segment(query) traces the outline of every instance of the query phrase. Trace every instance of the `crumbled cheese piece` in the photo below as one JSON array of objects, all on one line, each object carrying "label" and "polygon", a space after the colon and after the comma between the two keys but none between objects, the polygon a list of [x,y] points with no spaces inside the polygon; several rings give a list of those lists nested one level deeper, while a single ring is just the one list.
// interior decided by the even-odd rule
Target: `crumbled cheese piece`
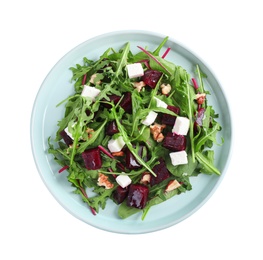
[{"label": "crumbled cheese piece", "polygon": [[67,126],[64,130],[69,137],[73,140],[73,137],[71,133],[69,131]]},{"label": "crumbled cheese piece", "polygon": [[108,148],[110,151],[111,152],[117,152],[121,151],[125,144],[125,143],[122,136],[120,136],[116,139],[113,139],[109,140],[108,144]]},{"label": "crumbled cheese piece", "polygon": [[126,175],[120,174],[122,175],[118,175],[116,179],[116,182],[123,188],[124,188],[131,184],[132,181],[128,175]]},{"label": "crumbled cheese piece", "polygon": [[190,124],[190,120],[188,118],[184,117],[177,117],[174,124],[172,131],[172,132],[177,134],[178,135],[187,135],[189,128]]},{"label": "crumbled cheese piece", "polygon": [[84,85],[83,92],[82,90],[81,96],[88,97],[89,97],[94,101],[95,101],[95,97],[98,96],[101,91],[98,89],[97,88],[86,85]]},{"label": "crumbled cheese piece", "polygon": [[[69,137],[73,140],[74,140],[73,136],[72,135],[69,131],[69,130],[67,126],[64,130]],[[72,124],[72,127],[73,129],[76,124],[76,122]]]},{"label": "crumbled cheese piece", "polygon": [[128,71],[128,74],[129,78],[133,78],[140,77],[144,75],[144,71],[142,66],[141,63],[136,63],[132,64],[128,64],[126,67]]},{"label": "crumbled cheese piece", "polygon": [[167,108],[168,106],[166,103],[158,98],[154,97],[154,98],[156,101],[156,106],[158,107]]},{"label": "crumbled cheese piece", "polygon": [[146,125],[147,126],[152,125],[150,124],[154,123],[155,120],[158,115],[159,114],[153,111],[150,111],[148,115],[146,117],[142,122],[142,124]]},{"label": "crumbled cheese piece", "polygon": [[174,166],[178,165],[187,164],[188,162],[187,153],[184,151],[179,151],[177,152],[173,152],[169,154],[171,159],[171,161]]}]

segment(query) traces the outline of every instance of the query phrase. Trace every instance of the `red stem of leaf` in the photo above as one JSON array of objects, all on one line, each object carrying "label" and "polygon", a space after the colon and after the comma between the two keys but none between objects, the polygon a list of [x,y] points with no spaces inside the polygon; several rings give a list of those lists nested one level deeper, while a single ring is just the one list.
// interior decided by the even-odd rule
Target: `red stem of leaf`
[{"label": "red stem of leaf", "polygon": [[105,154],[110,157],[110,158],[115,159],[113,155],[102,146],[100,145],[97,147]]},{"label": "red stem of leaf", "polygon": [[[110,168],[108,168],[109,172],[113,172],[114,171]],[[114,174],[111,175],[115,178],[118,177]]]},{"label": "red stem of leaf", "polygon": [[192,78],[192,81],[195,89],[197,90],[199,88],[197,82],[195,78]]},{"label": "red stem of leaf", "polygon": [[125,171],[125,168],[123,164],[119,162],[118,161],[117,166],[123,171]]},{"label": "red stem of leaf", "polygon": [[[102,152],[108,156],[109,157],[113,159],[116,159],[110,152],[106,150],[103,146],[99,145],[98,147],[101,151]],[[119,162],[117,162],[117,166],[123,171],[125,170],[125,168],[123,164]]]},{"label": "red stem of leaf", "polygon": [[84,74],[82,81],[82,85],[85,85],[86,84],[87,74]]},{"label": "red stem of leaf", "polygon": [[163,60],[165,58],[171,49],[170,47],[168,48],[167,49],[163,55],[162,56]]},{"label": "red stem of leaf", "polygon": [[151,69],[150,65],[149,64],[149,60],[146,59],[144,60],[139,61],[139,63],[144,63],[147,68],[150,69]]},{"label": "red stem of leaf", "polygon": [[60,173],[69,168],[68,164],[67,166],[66,164],[65,166],[61,168],[58,172],[59,173]]}]

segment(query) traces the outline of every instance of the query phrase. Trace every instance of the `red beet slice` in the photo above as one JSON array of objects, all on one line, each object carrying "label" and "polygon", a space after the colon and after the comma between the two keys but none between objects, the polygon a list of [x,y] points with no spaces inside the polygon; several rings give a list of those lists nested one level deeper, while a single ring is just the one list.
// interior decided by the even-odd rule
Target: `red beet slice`
[{"label": "red beet slice", "polygon": [[142,78],[143,82],[147,85],[152,88],[155,88],[162,74],[161,72],[154,70],[149,69],[144,72],[144,76]]},{"label": "red beet slice", "polygon": [[60,133],[60,135],[68,147],[69,146],[73,144],[73,141],[71,137],[69,136],[68,135],[65,130],[62,130]]},{"label": "red beet slice", "polygon": [[128,188],[128,187],[123,188],[120,186],[119,185],[113,193],[113,197],[114,201],[118,204],[122,203],[124,201],[128,194],[129,189]]},{"label": "red beet slice", "polygon": [[129,190],[127,198],[127,204],[128,206],[137,208],[142,209],[144,208],[147,202],[149,191],[148,187],[144,185],[140,184],[132,184],[129,186]]},{"label": "red beet slice", "polygon": [[89,170],[93,170],[100,169],[102,165],[102,162],[99,148],[93,148],[88,150],[87,150],[82,153],[82,157],[86,168]]},{"label": "red beet slice", "polygon": [[112,121],[107,125],[106,130],[106,134],[111,136],[119,132],[117,125],[115,120]]},{"label": "red beet slice", "polygon": [[[176,116],[174,116],[167,114],[163,114],[162,117],[162,124],[170,125],[173,126],[175,122],[176,118]],[[168,109],[177,114],[181,113],[180,112],[180,108],[178,107],[173,106],[169,105],[168,104],[167,109]]]},{"label": "red beet slice", "polygon": [[131,93],[129,92],[125,92],[124,95],[123,99],[121,100],[120,105],[125,111],[126,112],[131,114],[132,112],[132,106]]},{"label": "red beet slice", "polygon": [[152,186],[157,184],[170,177],[170,173],[166,167],[164,160],[162,158],[159,160],[160,162],[159,164],[154,166],[152,170],[153,170],[156,175],[156,178],[155,176],[151,176],[150,181],[150,185]]},{"label": "red beet slice", "polygon": [[165,136],[162,146],[172,151],[181,151],[186,149],[186,137],[182,135],[178,135],[174,133],[170,132]]}]

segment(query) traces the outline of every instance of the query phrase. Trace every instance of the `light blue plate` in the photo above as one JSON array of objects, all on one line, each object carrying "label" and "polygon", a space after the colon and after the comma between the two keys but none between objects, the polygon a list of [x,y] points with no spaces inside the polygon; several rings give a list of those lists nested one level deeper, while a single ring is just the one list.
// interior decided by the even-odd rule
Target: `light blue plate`
[{"label": "light blue plate", "polygon": [[81,44],[66,54],[52,69],[45,79],[36,97],[32,113],[31,122],[31,140],[32,150],[36,165],[43,181],[49,190],[56,199],[66,210],[79,219],[95,227],[105,230],[120,233],[127,233],[134,234],[151,232],[163,229],[176,224],[188,217],[201,207],[210,197],[216,189],[225,175],[230,156],[232,130],[229,106],[222,88],[208,66],[199,58],[176,41],[170,38],[164,47],[163,52],[170,46],[171,50],[166,58],[167,59],[183,67],[194,76],[194,69],[196,64],[199,64],[200,68],[208,77],[204,82],[207,90],[212,94],[209,97],[209,104],[213,105],[216,111],[220,116],[218,121],[224,129],[218,134],[223,136],[225,141],[224,145],[220,147],[215,147],[215,163],[222,173],[221,177],[215,176],[201,175],[190,180],[194,188],[190,191],[175,197],[161,204],[151,208],[145,220],[141,221],[141,215],[136,215],[124,220],[120,219],[117,214],[117,206],[110,200],[105,209],[100,211],[96,216],[92,215],[87,205],[83,203],[79,197],[72,192],[73,190],[66,177],[67,173],[58,174],[59,166],[54,162],[52,157],[47,152],[48,147],[47,140],[49,136],[54,137],[57,130],[57,121],[63,117],[64,113],[64,106],[56,107],[56,105],[74,92],[73,84],[70,81],[72,75],[69,68],[78,63],[82,65],[82,60],[84,56],[90,59],[96,60],[107,48],[112,47],[117,50],[122,47],[129,41],[131,45],[132,52],[135,53],[139,51],[138,46],[147,47],[153,51],[161,42],[165,36],[159,34],[146,31],[119,31],[102,35],[91,39]]}]

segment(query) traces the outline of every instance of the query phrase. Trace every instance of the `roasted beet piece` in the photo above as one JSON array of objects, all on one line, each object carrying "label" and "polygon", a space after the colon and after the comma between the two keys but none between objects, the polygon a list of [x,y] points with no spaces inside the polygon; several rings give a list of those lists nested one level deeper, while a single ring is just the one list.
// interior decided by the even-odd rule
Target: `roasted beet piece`
[{"label": "roasted beet piece", "polygon": [[82,156],[85,166],[88,170],[93,170],[100,169],[102,165],[102,162],[99,148],[93,148],[91,149],[85,150],[82,154]]},{"label": "roasted beet piece", "polygon": [[148,187],[144,185],[140,184],[132,184],[129,186],[129,190],[127,198],[127,204],[128,206],[137,208],[142,209],[145,207],[148,197],[149,191]]},{"label": "roasted beet piece", "polygon": [[127,113],[132,113],[132,106],[131,93],[129,92],[125,92],[124,95],[123,99],[121,100],[120,105]]},{"label": "roasted beet piece", "polygon": [[157,83],[159,80],[162,74],[161,72],[154,70],[149,69],[144,72],[144,76],[142,78],[143,82],[147,85],[152,88],[155,88]]},{"label": "roasted beet piece", "polygon": [[117,127],[116,121],[114,120],[109,123],[108,124],[106,128],[106,134],[111,136],[119,132],[119,131]]},{"label": "roasted beet piece", "polygon": [[[163,114],[162,117],[162,124],[170,125],[173,126],[175,122],[176,118],[176,116],[174,116],[167,114]],[[177,114],[181,113],[180,112],[180,108],[178,107],[173,106],[169,105],[168,104],[167,109],[168,109]]]},{"label": "roasted beet piece", "polygon": [[[141,166],[137,161],[132,153],[127,148],[126,155],[126,167],[129,169],[136,169],[141,167]],[[139,146],[138,155],[145,161],[147,161],[147,150],[146,146],[141,145]],[[144,153],[145,155],[143,158]]]},{"label": "roasted beet piece", "polygon": [[141,166],[137,161],[132,153],[128,150],[127,149],[126,156],[126,167],[129,169],[136,169],[141,167]]},{"label": "roasted beet piece", "polygon": [[166,167],[164,160],[162,158],[158,160],[161,162],[159,164],[154,166],[152,170],[158,176],[151,176],[150,181],[150,185],[152,186],[157,184],[170,177],[170,173]]},{"label": "roasted beet piece", "polygon": [[69,136],[68,135],[65,130],[62,130],[60,133],[60,135],[68,147],[69,146],[73,144],[73,141],[71,137]]},{"label": "roasted beet piece", "polygon": [[128,194],[129,188],[127,187],[123,188],[120,186],[119,185],[113,193],[113,197],[114,201],[118,204],[122,203],[124,201]]},{"label": "roasted beet piece", "polygon": [[182,135],[178,135],[174,133],[170,132],[165,136],[162,146],[172,151],[181,151],[186,149],[186,137]]},{"label": "roasted beet piece", "polygon": [[[112,102],[116,105],[119,101],[121,97],[114,94],[108,96],[110,100],[111,101],[109,101],[105,99],[102,100],[105,101],[109,102],[114,101]],[[111,108],[112,106],[106,103],[102,103],[103,106],[107,108]]]}]

